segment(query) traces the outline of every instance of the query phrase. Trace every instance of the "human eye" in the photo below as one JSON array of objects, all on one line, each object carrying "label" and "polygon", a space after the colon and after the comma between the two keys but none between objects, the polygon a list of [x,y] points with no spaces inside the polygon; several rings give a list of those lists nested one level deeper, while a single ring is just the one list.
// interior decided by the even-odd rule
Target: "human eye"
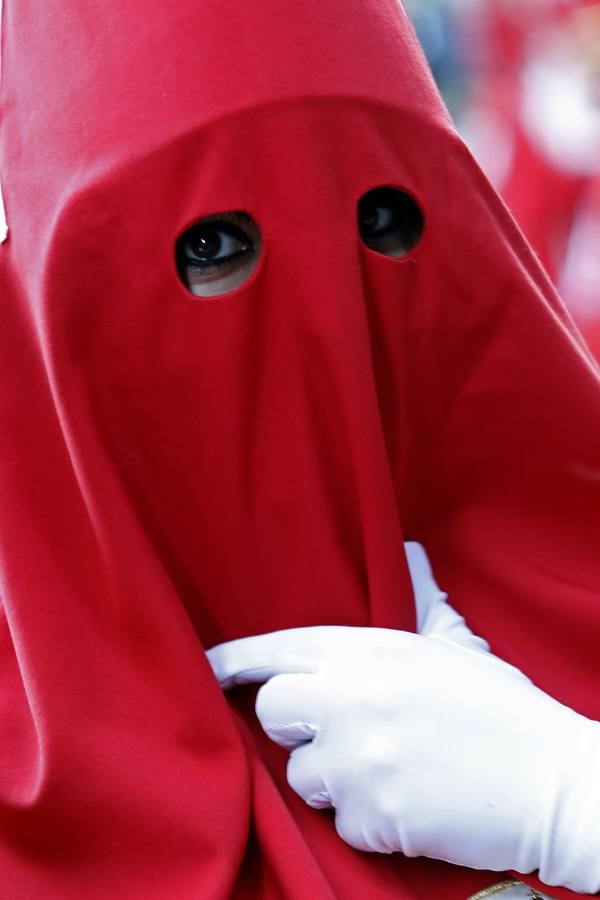
[{"label": "human eye", "polygon": [[424,231],[424,217],[416,201],[406,192],[390,187],[383,186],[371,190],[362,196],[358,205],[358,227],[361,238],[367,247],[389,257],[398,258],[405,257],[418,243]]},{"label": "human eye", "polygon": [[220,295],[241,286],[250,276],[256,266],[260,254],[261,238],[258,228],[252,218],[246,212],[230,211],[204,217],[187,229],[177,240],[175,252],[178,272],[184,284],[193,295],[208,297]]}]

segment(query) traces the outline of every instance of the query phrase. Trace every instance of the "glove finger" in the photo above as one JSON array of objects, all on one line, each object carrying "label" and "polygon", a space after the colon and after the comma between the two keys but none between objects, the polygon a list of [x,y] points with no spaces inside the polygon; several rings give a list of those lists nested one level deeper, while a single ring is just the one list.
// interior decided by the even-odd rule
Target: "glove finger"
[{"label": "glove finger", "polygon": [[405,542],[405,551],[413,588],[417,615],[417,629],[419,634],[444,639],[480,652],[488,653],[490,649],[488,642],[473,633],[466,623],[464,618],[447,602],[447,594],[442,591],[435,581],[429,560],[423,546],[415,542]]},{"label": "glove finger", "polygon": [[416,611],[418,633],[425,634],[432,612],[439,606],[445,603],[447,596],[439,587],[435,581],[429,560],[423,546],[415,542],[405,542],[404,547],[413,589]]},{"label": "glove finger", "polygon": [[[323,665],[346,653],[349,646],[361,647],[364,637],[362,628],[344,626],[314,626],[283,630],[241,639],[216,646],[207,651],[207,657],[219,682],[224,689],[247,683],[264,683],[276,675],[298,673],[310,674],[315,672]],[[379,629],[382,641],[392,639],[385,636],[385,629]]]},{"label": "glove finger", "polygon": [[431,614],[427,624],[427,630],[423,633],[429,636],[448,641],[482,653],[490,654],[490,646],[485,639],[473,633],[466,623],[464,619],[450,604],[446,603],[439,607]]},{"label": "glove finger", "polygon": [[256,697],[256,714],[266,734],[274,741],[286,749],[295,748],[313,739],[317,734],[323,711],[323,692],[318,680],[314,675],[296,674],[282,674],[274,677],[261,687]]},{"label": "glove finger", "polygon": [[288,782],[294,791],[310,806],[316,809],[331,808],[333,804],[320,767],[318,749],[315,744],[311,742],[295,749],[291,753],[287,768],[287,776]]},{"label": "glove finger", "polygon": [[321,644],[316,633],[319,628],[299,628],[273,632],[223,643],[208,650],[207,657],[220,684],[225,689],[238,685],[256,682],[262,683],[277,675],[285,673],[309,673],[316,670],[321,656]]},{"label": "glove finger", "polygon": [[[343,809],[336,809],[335,820],[335,827],[339,837],[349,845],[355,849],[364,852],[375,852],[370,843],[361,819],[360,811],[347,804],[343,804]],[[386,847],[378,850],[382,853],[391,853],[392,851]]]}]

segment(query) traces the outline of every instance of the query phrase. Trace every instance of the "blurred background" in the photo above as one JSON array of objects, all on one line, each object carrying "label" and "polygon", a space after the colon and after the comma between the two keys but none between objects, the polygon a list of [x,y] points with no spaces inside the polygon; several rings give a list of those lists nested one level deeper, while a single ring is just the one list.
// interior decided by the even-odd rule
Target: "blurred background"
[{"label": "blurred background", "polygon": [[594,353],[600,359],[600,1],[580,0],[404,0],[438,83],[459,130],[493,184],[501,194],[556,285]]}]

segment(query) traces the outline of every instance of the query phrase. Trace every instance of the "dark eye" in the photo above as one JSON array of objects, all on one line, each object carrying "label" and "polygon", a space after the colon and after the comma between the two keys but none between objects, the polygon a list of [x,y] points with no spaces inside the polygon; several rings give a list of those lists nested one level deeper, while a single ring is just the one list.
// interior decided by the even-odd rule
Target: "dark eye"
[{"label": "dark eye", "polygon": [[230,261],[248,252],[252,245],[247,235],[239,228],[232,224],[224,222],[211,222],[195,226],[186,233],[180,249],[185,265],[191,265],[205,270],[215,265],[221,265],[225,262]]},{"label": "dark eye", "polygon": [[176,259],[179,275],[186,287],[196,296],[215,296],[232,290],[244,283],[253,271],[260,255],[261,241],[260,233],[252,218],[246,212],[232,211],[204,217],[181,235],[176,244]]},{"label": "dark eye", "polygon": [[366,193],[360,200],[358,206],[358,225],[361,238],[367,247],[380,253],[395,258],[405,257],[418,243],[424,231],[424,217],[417,203],[409,194],[391,187],[378,187]]}]

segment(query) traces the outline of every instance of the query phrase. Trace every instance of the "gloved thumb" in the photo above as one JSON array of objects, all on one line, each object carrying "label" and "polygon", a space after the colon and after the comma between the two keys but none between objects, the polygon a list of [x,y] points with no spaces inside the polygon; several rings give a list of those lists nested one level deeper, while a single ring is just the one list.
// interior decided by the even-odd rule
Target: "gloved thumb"
[{"label": "gloved thumb", "polygon": [[466,623],[464,618],[447,602],[447,594],[442,591],[435,581],[429,560],[423,546],[415,542],[406,542],[404,546],[413,588],[417,618],[417,630],[419,634],[446,640],[480,652],[490,653],[490,647],[486,640],[474,634]]}]

